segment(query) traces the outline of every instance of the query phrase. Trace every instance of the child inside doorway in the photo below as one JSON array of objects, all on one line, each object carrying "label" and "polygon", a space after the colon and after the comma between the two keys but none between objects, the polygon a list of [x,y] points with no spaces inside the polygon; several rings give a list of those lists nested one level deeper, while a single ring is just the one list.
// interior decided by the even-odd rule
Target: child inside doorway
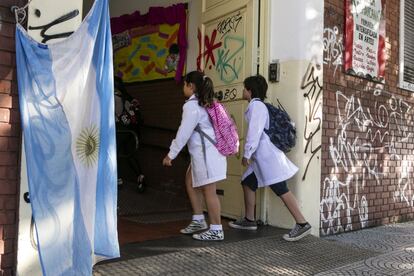
[{"label": "child inside doorway", "polygon": [[[227,166],[226,157],[222,155],[212,143],[207,142],[203,145],[201,135],[196,129],[197,127],[209,136],[215,139],[214,130],[207,112],[205,108],[213,103],[214,91],[212,80],[199,71],[192,71],[185,76],[183,90],[185,97],[189,98],[184,105],[182,119],[181,123],[175,138],[171,144],[169,153],[163,160],[163,166],[172,166],[172,160],[175,159],[184,146],[187,144],[191,159],[191,163],[187,171],[185,179],[186,188],[193,210],[192,222],[185,228],[179,231],[184,234],[191,234],[194,239],[205,241],[219,241],[224,239],[223,229],[221,223],[221,212],[220,203],[216,191],[216,182],[226,178]],[[203,195],[206,202],[210,225],[209,230],[203,213]],[[202,230],[206,231],[197,234]]]},{"label": "child inside doorway", "polygon": [[242,164],[248,167],[242,178],[241,184],[243,188],[245,205],[245,217],[234,222],[230,222],[229,226],[236,229],[253,230],[257,230],[257,224],[255,218],[255,193],[258,187],[264,187],[269,186],[276,195],[280,197],[296,221],[296,225],[289,233],[284,235],[283,238],[288,241],[296,241],[311,233],[311,225],[306,221],[299,208],[296,199],[287,187],[286,180],[294,176],[299,169],[287,158],[285,154],[274,145],[264,130],[269,128],[270,120],[268,110],[263,101],[265,99],[268,86],[266,80],[260,75],[247,77],[244,81],[243,99],[247,100],[249,104],[245,113],[245,117],[248,124],[248,128],[243,157]]},{"label": "child inside doorway", "polygon": [[[143,192],[145,188],[144,176],[137,155],[138,146],[141,138],[141,131],[142,119],[140,109],[140,105],[137,99],[136,99],[129,94],[121,78],[115,76],[114,79],[115,120],[116,124],[117,142],[117,160],[119,161],[121,157],[127,160],[135,175],[137,184],[137,192]],[[121,188],[124,184],[123,178],[119,177],[118,180],[118,187]],[[120,168],[119,163],[117,168]]]}]

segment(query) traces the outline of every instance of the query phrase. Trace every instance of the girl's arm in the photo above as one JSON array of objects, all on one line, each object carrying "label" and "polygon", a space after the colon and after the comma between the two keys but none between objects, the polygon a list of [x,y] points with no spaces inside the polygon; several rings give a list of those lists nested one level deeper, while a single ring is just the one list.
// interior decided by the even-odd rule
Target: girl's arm
[{"label": "girl's arm", "polygon": [[168,155],[169,159],[175,159],[184,146],[186,145],[191,136],[199,121],[199,114],[197,108],[194,108],[193,104],[197,102],[192,103],[184,104],[183,109],[183,113],[181,123],[175,138],[172,142],[170,148]]},{"label": "girl's arm", "polygon": [[250,159],[252,155],[256,150],[259,144],[261,136],[264,131],[265,125],[267,120],[268,112],[266,106],[263,104],[256,103],[250,107],[250,119],[248,123],[248,128],[245,145],[244,150],[244,158]]}]

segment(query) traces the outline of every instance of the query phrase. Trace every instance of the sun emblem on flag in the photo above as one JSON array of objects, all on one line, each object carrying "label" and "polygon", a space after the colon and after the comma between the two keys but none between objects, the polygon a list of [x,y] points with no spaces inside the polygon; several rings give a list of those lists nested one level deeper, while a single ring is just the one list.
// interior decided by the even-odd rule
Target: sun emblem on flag
[{"label": "sun emblem on flag", "polygon": [[97,163],[99,150],[99,131],[96,126],[92,126],[82,130],[77,140],[76,145],[76,149],[77,155],[81,162],[88,167],[91,167]]}]

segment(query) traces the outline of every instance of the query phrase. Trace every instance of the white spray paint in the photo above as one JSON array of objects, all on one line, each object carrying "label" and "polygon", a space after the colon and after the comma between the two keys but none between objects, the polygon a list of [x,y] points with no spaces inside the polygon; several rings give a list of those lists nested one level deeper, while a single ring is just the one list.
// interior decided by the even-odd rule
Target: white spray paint
[{"label": "white spray paint", "polygon": [[332,27],[334,28],[324,28],[323,42],[324,52],[323,63],[328,65],[329,69],[332,65],[335,69],[333,75],[335,76],[338,67],[342,66],[343,62],[342,63],[343,57],[343,45],[342,34],[339,34],[339,30],[337,26]]},{"label": "white spray paint", "polygon": [[340,91],[336,91],[337,125],[335,136],[330,138],[329,145],[329,155],[334,167],[330,176],[324,180],[320,206],[321,210],[321,232],[325,235],[352,230],[352,216],[358,214],[361,228],[367,227],[369,204],[366,196],[370,192],[367,186],[367,181],[375,181],[377,186],[382,185],[381,180],[387,175],[383,170],[382,162],[384,161],[383,154],[387,155],[387,160],[402,160],[401,165],[396,169],[402,172],[396,176],[399,177],[398,184],[394,193],[394,202],[403,202],[412,207],[414,203],[413,187],[407,173],[413,162],[405,160],[407,157],[396,150],[396,145],[407,141],[412,135],[409,128],[413,123],[411,119],[411,105],[394,95],[378,90],[371,92],[374,98],[379,97],[371,107],[363,106],[362,100],[354,95],[346,95]]}]

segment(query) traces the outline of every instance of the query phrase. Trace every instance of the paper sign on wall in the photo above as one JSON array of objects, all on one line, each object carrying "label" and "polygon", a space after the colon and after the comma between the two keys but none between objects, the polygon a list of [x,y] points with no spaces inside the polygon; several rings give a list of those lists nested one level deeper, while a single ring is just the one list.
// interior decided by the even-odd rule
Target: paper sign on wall
[{"label": "paper sign on wall", "polygon": [[346,0],[346,22],[345,55],[345,72],[377,81],[384,81],[385,65],[385,0]]}]

